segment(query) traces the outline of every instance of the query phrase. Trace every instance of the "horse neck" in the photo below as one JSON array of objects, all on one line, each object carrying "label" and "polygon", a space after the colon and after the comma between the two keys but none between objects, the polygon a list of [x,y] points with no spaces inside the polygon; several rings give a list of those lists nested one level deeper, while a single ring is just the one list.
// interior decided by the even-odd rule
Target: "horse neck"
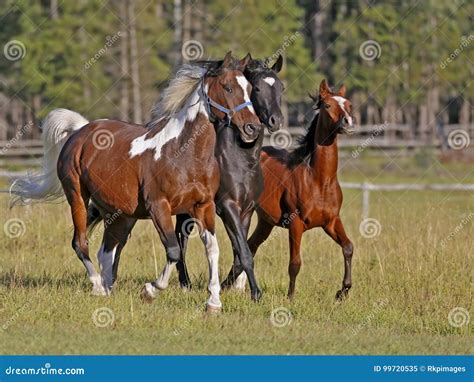
[{"label": "horse neck", "polygon": [[[255,142],[248,144],[244,144],[241,140],[239,131],[234,127],[229,126],[221,122],[215,122],[217,136],[216,139],[216,156],[233,155],[244,159],[248,159],[247,162],[248,167],[257,167],[259,164],[259,160],[262,147],[264,134],[262,130]],[[233,163],[237,166],[242,166],[242,163]]]},{"label": "horse neck", "polygon": [[314,139],[314,150],[311,158],[310,165],[314,174],[318,179],[325,180],[329,178],[333,178],[337,175],[338,163],[338,158],[337,135],[329,130],[329,120],[323,116],[319,116]]}]

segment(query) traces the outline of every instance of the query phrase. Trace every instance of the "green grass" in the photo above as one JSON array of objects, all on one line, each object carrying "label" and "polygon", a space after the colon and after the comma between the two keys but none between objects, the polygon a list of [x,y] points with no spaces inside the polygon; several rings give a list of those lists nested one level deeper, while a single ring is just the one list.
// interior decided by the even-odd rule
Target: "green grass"
[{"label": "green grass", "polygon": [[[160,294],[153,304],[143,304],[138,297],[144,282],[153,280],[164,264],[164,251],[150,221],[139,222],[122,256],[118,282],[112,296],[108,298],[93,297],[83,267],[71,249],[72,227],[67,204],[37,205],[9,210],[7,196],[0,198],[1,226],[10,218],[20,218],[27,229],[21,237],[13,239],[0,230],[0,353],[5,354],[362,354],[464,354],[473,352],[472,323],[458,328],[450,325],[448,315],[453,308],[460,307],[472,311],[473,252],[472,247],[473,221],[465,223],[444,248],[440,244],[474,209],[474,197],[470,192],[375,192],[371,194],[370,216],[378,220],[382,227],[380,235],[370,240],[360,234],[361,192],[346,190],[342,214],[347,233],[354,243],[353,284],[349,299],[343,303],[335,303],[334,296],[341,283],[343,267],[341,249],[319,229],[307,232],[303,239],[303,266],[298,278],[296,296],[291,302],[286,299],[288,254],[287,231],[277,228],[256,256],[256,272],[265,296],[259,304],[250,301],[249,295],[231,291],[222,294],[223,312],[218,316],[208,316],[203,312],[206,299],[207,263],[200,239],[191,239],[188,261],[194,288],[189,293],[179,289],[176,274],[172,278],[170,288]],[[472,166],[434,164],[426,168],[417,167],[415,161],[404,159],[392,164],[388,158],[375,161],[371,159],[342,162],[340,179],[346,181],[403,182],[474,182]],[[221,251],[220,275],[225,276],[231,263],[230,243],[220,223],[218,229]],[[92,318],[95,310],[106,307],[112,311],[115,321],[106,327],[96,327]],[[287,308],[293,320],[283,328],[272,325],[270,318],[273,309]],[[101,239],[96,234],[91,240],[91,254],[96,253]]]}]

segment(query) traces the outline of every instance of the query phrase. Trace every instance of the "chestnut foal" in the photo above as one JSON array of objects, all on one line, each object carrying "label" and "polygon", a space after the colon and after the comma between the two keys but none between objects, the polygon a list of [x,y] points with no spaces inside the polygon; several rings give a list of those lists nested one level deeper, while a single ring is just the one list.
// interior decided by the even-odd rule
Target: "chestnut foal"
[{"label": "chestnut foal", "polygon": [[[322,227],[327,234],[342,247],[344,259],[344,275],[341,289],[336,293],[336,298],[340,300],[347,295],[352,283],[351,278],[351,262],[353,251],[353,245],[346,234],[339,214],[343,197],[337,177],[338,159],[337,134],[352,133],[354,128],[350,101],[345,98],[346,89],[343,84],[337,93],[333,93],[324,79],[320,84],[319,97],[312,98],[316,103],[316,114],[299,148],[292,152],[272,147],[263,147],[261,162],[264,178],[264,191],[259,200],[259,204],[257,208],[258,224],[248,242],[251,251],[255,255],[259,247],[269,236],[274,226],[279,226],[289,230],[290,261],[288,270],[290,280],[288,292],[289,298],[294,295],[296,278],[300,270],[301,264],[300,248],[302,236],[305,231],[317,227]],[[242,267],[237,258],[229,274],[235,278],[242,273]]]}]

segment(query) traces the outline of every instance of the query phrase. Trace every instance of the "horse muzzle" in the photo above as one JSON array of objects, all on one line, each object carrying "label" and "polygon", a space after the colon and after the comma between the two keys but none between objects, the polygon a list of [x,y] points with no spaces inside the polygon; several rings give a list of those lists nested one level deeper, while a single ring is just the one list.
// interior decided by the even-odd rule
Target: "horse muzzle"
[{"label": "horse muzzle", "polygon": [[243,127],[239,128],[240,132],[241,139],[246,143],[250,143],[256,140],[259,134],[260,130],[259,126],[249,123],[243,125]]}]

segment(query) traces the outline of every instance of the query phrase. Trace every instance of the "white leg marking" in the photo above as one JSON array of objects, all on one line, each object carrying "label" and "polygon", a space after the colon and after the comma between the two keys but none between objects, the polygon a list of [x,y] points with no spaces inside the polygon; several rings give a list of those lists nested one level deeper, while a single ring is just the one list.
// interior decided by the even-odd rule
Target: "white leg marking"
[{"label": "white leg marking", "polygon": [[160,290],[163,290],[167,288],[169,284],[169,279],[171,275],[172,270],[176,263],[167,262],[162,272],[158,278],[155,283],[157,288]]},{"label": "white leg marking", "polygon": [[212,307],[221,308],[222,304],[220,300],[220,286],[218,266],[219,258],[219,249],[217,240],[216,236],[212,234],[208,231],[204,230],[201,236],[201,240],[203,241],[206,250],[206,254],[208,258],[209,268],[209,278],[208,291],[210,292],[210,296],[207,304]]},{"label": "white leg marking", "polygon": [[247,277],[245,272],[242,272],[237,278],[232,286],[236,289],[241,291],[245,291],[245,289],[247,281]]},{"label": "white leg marking", "polygon": [[111,251],[107,252],[104,248],[104,244],[103,243],[97,255],[102,278],[102,282],[106,293],[110,294],[113,284],[113,265],[115,257],[117,246],[114,247]]},{"label": "white leg marking", "polygon": [[89,278],[93,285],[92,294],[96,296],[106,296],[107,294],[102,282],[102,277],[98,274],[91,276]]}]

